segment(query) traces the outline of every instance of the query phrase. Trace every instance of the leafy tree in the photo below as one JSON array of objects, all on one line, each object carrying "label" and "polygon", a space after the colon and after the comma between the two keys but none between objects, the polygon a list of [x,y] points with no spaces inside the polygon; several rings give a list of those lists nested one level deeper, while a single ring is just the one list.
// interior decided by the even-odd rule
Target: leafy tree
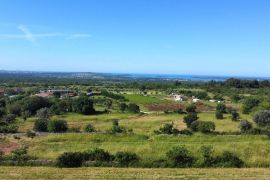
[{"label": "leafy tree", "polygon": [[264,111],[263,111],[256,113],[253,119],[256,124],[258,124],[258,125],[263,127],[264,126],[270,126],[270,110],[266,110]]},{"label": "leafy tree", "polygon": [[215,114],[217,119],[223,119],[224,117],[223,118],[223,113],[220,111],[216,111],[216,113]]},{"label": "leafy tree", "polygon": [[48,120],[44,119],[36,119],[34,125],[34,129],[33,127],[34,131],[41,132],[47,132],[48,130]]},{"label": "leafy tree", "polygon": [[215,162],[215,158],[213,154],[214,153],[213,148],[212,146],[202,146],[200,150],[202,153],[203,158],[201,159],[203,159],[202,166],[205,167],[210,167],[214,166]]},{"label": "leafy tree", "polygon": [[82,96],[78,98],[73,101],[72,108],[74,112],[80,113],[86,115],[94,114],[95,112],[95,110],[93,106],[93,101],[89,98],[86,96]]},{"label": "leafy tree", "polygon": [[221,103],[219,103],[216,108],[216,111],[223,113],[224,113],[228,112],[226,111],[226,107],[225,104]]},{"label": "leafy tree", "polygon": [[27,111],[31,112],[32,115],[36,113],[37,111],[38,110],[45,107],[50,107],[50,103],[49,103],[48,99],[40,97],[34,96],[30,97],[29,97],[24,100],[23,103],[22,107],[23,111]]},{"label": "leafy tree", "polygon": [[191,113],[187,114],[184,118],[184,123],[186,123],[187,127],[190,128],[190,127],[193,122],[198,120],[198,118],[197,113]]},{"label": "leafy tree", "polygon": [[196,110],[197,108],[195,104],[193,104],[189,105],[186,109],[186,112],[189,113],[196,113]]},{"label": "leafy tree", "polygon": [[172,167],[176,167],[185,168],[192,167],[194,164],[196,160],[191,154],[184,146],[179,146],[181,147],[174,147],[169,151],[166,154],[167,157],[169,161],[172,166]]},{"label": "leafy tree", "polygon": [[209,133],[215,130],[215,124],[214,122],[206,121],[196,121],[191,124],[191,129],[194,131],[199,131],[203,133]]},{"label": "leafy tree", "polygon": [[254,98],[248,98],[244,100],[242,110],[244,114],[249,114],[253,109],[254,108],[258,106],[260,102],[258,99]]},{"label": "leafy tree", "polygon": [[133,113],[139,113],[140,111],[140,107],[137,105],[133,103],[130,103],[128,107],[128,111],[132,112]]},{"label": "leafy tree", "polygon": [[240,116],[238,112],[236,110],[232,110],[231,112],[232,118],[233,121],[237,121],[238,120]]},{"label": "leafy tree", "polygon": [[38,110],[36,114],[37,118],[41,120],[49,120],[51,116],[51,112],[49,108],[42,108]]},{"label": "leafy tree", "polygon": [[112,129],[111,128],[112,133],[121,133],[125,132],[125,128],[121,127],[119,124],[118,120],[113,120]]},{"label": "leafy tree", "polygon": [[66,132],[68,130],[68,126],[66,121],[64,120],[50,120],[48,124],[48,130],[49,132],[60,133]]},{"label": "leafy tree", "polygon": [[18,103],[14,103],[8,106],[8,111],[11,115],[12,114],[19,116],[21,115],[21,105]]},{"label": "leafy tree", "polygon": [[120,111],[124,112],[124,110],[125,112],[128,107],[127,104],[123,103],[120,103]]},{"label": "leafy tree", "polygon": [[4,118],[4,120],[8,123],[15,123],[16,119],[16,115],[12,114],[7,114]]}]

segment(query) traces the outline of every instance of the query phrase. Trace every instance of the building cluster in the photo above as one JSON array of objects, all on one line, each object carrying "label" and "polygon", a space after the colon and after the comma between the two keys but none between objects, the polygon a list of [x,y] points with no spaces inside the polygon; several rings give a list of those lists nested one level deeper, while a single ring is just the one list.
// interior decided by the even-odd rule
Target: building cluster
[{"label": "building cluster", "polygon": [[68,90],[43,90],[39,92],[40,93],[35,94],[35,96],[47,98],[52,97],[61,97],[59,98],[68,97],[73,97],[77,95],[74,91]]}]

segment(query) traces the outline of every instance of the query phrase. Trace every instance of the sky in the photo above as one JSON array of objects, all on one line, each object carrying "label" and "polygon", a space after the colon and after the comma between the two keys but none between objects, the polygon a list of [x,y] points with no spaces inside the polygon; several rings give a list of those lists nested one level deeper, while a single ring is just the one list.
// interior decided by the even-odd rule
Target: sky
[{"label": "sky", "polygon": [[270,77],[270,0],[264,0],[11,0],[0,0],[0,70],[54,71],[93,72],[128,73],[173,74],[231,76],[253,76]]}]

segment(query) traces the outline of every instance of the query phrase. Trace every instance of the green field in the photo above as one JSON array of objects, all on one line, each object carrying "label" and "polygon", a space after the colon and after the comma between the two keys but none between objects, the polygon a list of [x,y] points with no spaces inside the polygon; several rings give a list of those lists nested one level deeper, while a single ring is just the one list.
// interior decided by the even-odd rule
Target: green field
[{"label": "green field", "polygon": [[270,175],[270,170],[268,169],[207,169],[137,169],[131,168],[127,169],[121,168],[90,168],[68,169],[62,169],[46,167],[0,167],[0,179],[55,179],[53,180],[62,179],[116,179],[222,179],[229,179],[227,180],[235,179],[239,180],[264,179],[269,179]]}]

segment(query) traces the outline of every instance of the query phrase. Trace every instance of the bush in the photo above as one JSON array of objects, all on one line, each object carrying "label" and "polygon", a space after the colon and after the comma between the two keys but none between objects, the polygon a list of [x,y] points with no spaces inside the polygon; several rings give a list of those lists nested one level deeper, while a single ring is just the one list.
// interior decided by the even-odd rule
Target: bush
[{"label": "bush", "polygon": [[191,129],[194,131],[199,131],[203,133],[209,133],[215,130],[215,124],[214,122],[206,121],[196,121],[191,124]]},{"label": "bush", "polygon": [[193,122],[198,120],[198,118],[197,113],[189,113],[188,115],[184,117],[184,123],[186,123],[187,127],[190,128],[190,127]]},{"label": "bush", "polygon": [[216,115],[215,113],[217,119],[223,119],[224,117],[223,118],[223,113],[220,111],[216,111]]},{"label": "bush", "polygon": [[182,129],[184,130],[180,130],[179,133],[179,134],[184,135],[190,136],[193,135],[192,131],[191,131],[188,129]]},{"label": "bush", "polygon": [[37,119],[34,124],[34,131],[41,132],[47,132],[48,130],[48,120],[38,119]]},{"label": "bush", "polygon": [[41,120],[46,120],[50,119],[51,115],[50,109],[48,108],[42,108],[38,110],[36,114],[37,118]]},{"label": "bush", "polygon": [[80,133],[80,127],[72,127],[68,129],[67,132],[72,133]]},{"label": "bush", "polygon": [[174,125],[172,124],[167,123],[165,124],[157,131],[155,131],[155,133],[160,134],[168,134],[169,135],[173,134],[177,134],[180,132],[172,126]]},{"label": "bush", "polygon": [[251,125],[253,124],[246,120],[241,120],[239,126],[239,127],[242,133],[243,132],[247,132],[251,130],[253,126]]},{"label": "bush", "polygon": [[251,97],[252,98],[245,99],[243,103],[243,113],[245,114],[249,114],[254,108],[258,106],[260,102],[257,98]]},{"label": "bush", "polygon": [[226,113],[226,111],[227,113],[226,108],[225,104],[221,103],[220,103],[216,106],[216,110],[217,112]]},{"label": "bush", "polygon": [[216,167],[232,168],[233,167],[238,168],[243,167],[244,163],[236,154],[226,151],[221,154],[223,155],[218,156],[215,161],[216,161]]},{"label": "bush", "polygon": [[119,152],[117,153],[116,153],[115,157],[115,161],[119,163],[120,167],[121,166],[127,167],[137,162],[139,158],[138,157],[135,153],[123,152]]},{"label": "bush", "polygon": [[31,158],[30,157],[30,156],[27,155],[27,147],[23,147],[23,148],[18,149],[11,152],[10,160],[11,159],[13,161],[17,161],[19,163],[23,163]]},{"label": "bush", "polygon": [[125,128],[120,126],[118,120],[114,120],[112,126],[111,132],[115,134],[116,133],[122,133],[126,132]]},{"label": "bush", "polygon": [[113,160],[113,156],[108,152],[102,149],[95,149],[84,153],[85,155],[85,159],[88,161],[106,162],[112,161]]},{"label": "bush", "polygon": [[253,119],[256,124],[258,124],[258,125],[263,127],[264,126],[270,126],[270,110],[266,110],[264,111],[263,111],[256,113]]},{"label": "bush", "polygon": [[179,146],[181,147],[174,147],[169,151],[166,154],[167,157],[172,167],[178,167],[183,168],[192,167],[194,164],[196,160],[191,154],[184,146]]},{"label": "bush", "polygon": [[73,101],[72,108],[74,112],[80,113],[86,115],[95,114],[96,111],[95,110],[93,106],[93,101],[88,97],[87,97],[82,96],[78,98]]},{"label": "bush", "polygon": [[193,104],[189,105],[186,109],[186,112],[189,113],[196,113],[196,110],[197,108],[195,104]]},{"label": "bush", "polygon": [[50,122],[49,120],[48,126],[48,130],[49,132],[60,133],[66,132],[68,130],[68,126],[66,121],[64,120],[51,120]]},{"label": "bush", "polygon": [[140,111],[140,107],[137,105],[133,103],[130,103],[128,106],[128,111],[134,113],[139,113]]},{"label": "bush", "polygon": [[0,128],[0,133],[16,133],[18,130],[18,126],[14,124],[4,124],[6,125],[1,125]]},{"label": "bush", "polygon": [[237,121],[239,117],[239,113],[235,110],[233,110],[231,111],[232,119],[233,121]]},{"label": "bush", "polygon": [[7,114],[5,118],[3,119],[8,123],[15,123],[16,119],[16,115],[12,114]]},{"label": "bush", "polygon": [[86,131],[84,132],[90,133],[95,132],[95,128],[92,124],[88,124],[88,126],[87,124],[84,130]]},{"label": "bush", "polygon": [[213,147],[211,146],[202,146],[200,150],[201,150],[202,156],[203,156],[202,159],[203,160],[201,165],[203,166],[201,167],[213,167],[215,163],[215,161],[216,161],[214,156],[213,153]]},{"label": "bush", "polygon": [[61,155],[57,158],[57,166],[60,167],[72,168],[81,167],[84,161],[84,159],[85,155],[83,153],[77,152],[67,152]]},{"label": "bush", "polygon": [[18,116],[22,115],[21,114],[21,105],[17,103],[15,103],[8,106],[8,111],[10,114],[14,114]]},{"label": "bush", "polygon": [[120,111],[122,112],[126,111],[127,107],[128,108],[127,104],[123,103],[121,103],[120,106]]}]

